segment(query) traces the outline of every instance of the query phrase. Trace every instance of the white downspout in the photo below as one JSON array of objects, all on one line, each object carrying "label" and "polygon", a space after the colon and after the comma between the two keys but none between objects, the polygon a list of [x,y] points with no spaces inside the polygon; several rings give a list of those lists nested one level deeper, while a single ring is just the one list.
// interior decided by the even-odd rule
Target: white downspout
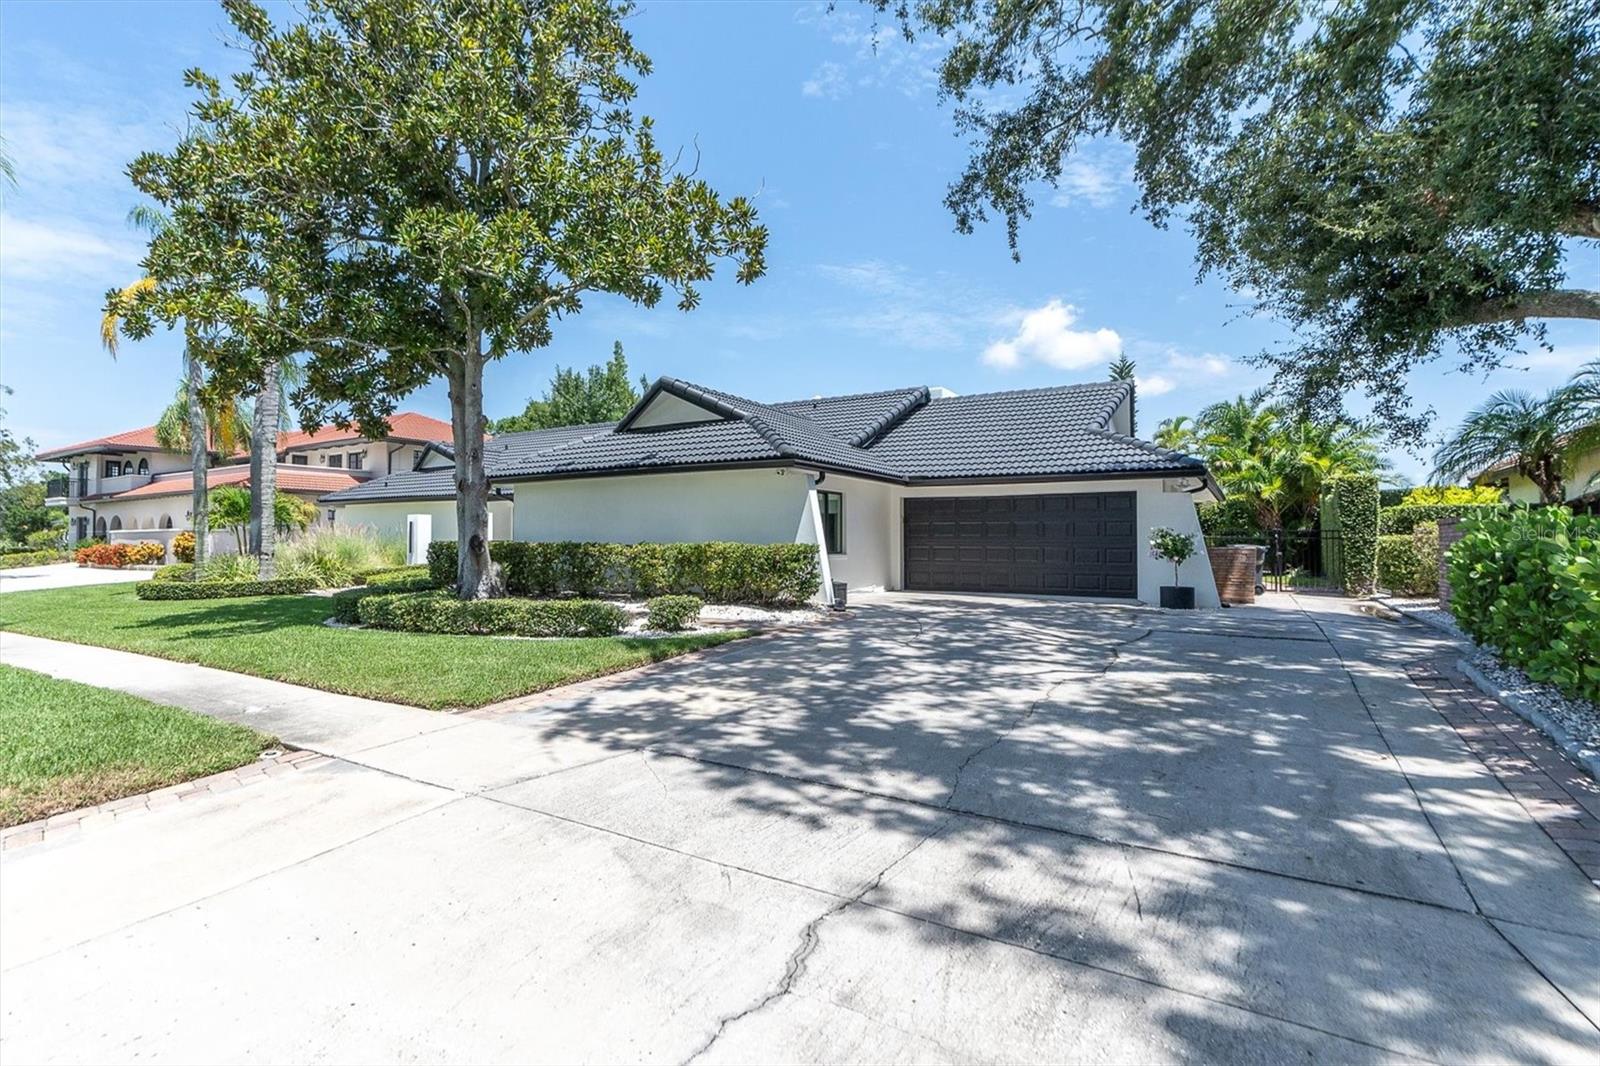
[{"label": "white downspout", "polygon": [[815,475],[806,474],[807,492],[807,508],[810,518],[813,535],[819,556],[819,569],[821,577],[821,594],[823,603],[830,607],[834,605],[831,571],[826,545],[825,533],[817,493]]}]

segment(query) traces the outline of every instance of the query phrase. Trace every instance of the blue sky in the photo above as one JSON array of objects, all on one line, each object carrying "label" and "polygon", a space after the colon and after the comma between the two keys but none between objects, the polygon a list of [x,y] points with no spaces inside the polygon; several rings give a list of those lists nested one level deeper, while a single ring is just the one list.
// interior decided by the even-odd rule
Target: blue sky
[{"label": "blue sky", "polygon": [[[972,392],[1098,379],[1111,355],[1123,348],[1139,364],[1141,430],[1265,382],[1243,357],[1288,338],[1283,327],[1245,316],[1245,302],[1214,280],[1196,284],[1192,241],[1180,230],[1159,232],[1133,213],[1125,151],[1102,145],[1070,163],[1062,191],[1042,190],[1035,218],[1024,230],[1021,263],[1011,261],[1000,225],[958,236],[941,201],[965,154],[932,84],[936,50],[873,28],[870,13],[845,1],[830,13],[822,3],[644,3],[630,25],[657,69],[641,88],[641,109],[655,117],[663,145],[682,145],[723,195],[752,195],[771,231],[768,275],[750,287],[715,281],[698,311],[644,310],[610,298],[592,299],[546,350],[512,356],[490,369],[486,388],[490,416],[514,413],[542,390],[554,366],[601,362],[620,339],[637,373],[678,376],[769,401],[922,383]],[[0,2],[0,123],[19,175],[0,201],[0,381],[15,390],[5,403],[12,430],[47,447],[151,423],[172,392],[179,370],[179,345],[168,335],[124,346],[115,362],[101,349],[96,331],[104,291],[135,278],[141,243],[124,219],[137,197],[122,170],[138,151],[172,144],[190,98],[180,78],[191,65],[219,74],[237,67],[219,7],[207,2],[51,3]],[[1549,388],[1600,350],[1594,324],[1556,324],[1553,352],[1536,351],[1484,380],[1430,367],[1410,382],[1420,406],[1437,409],[1442,429],[1498,387]],[[448,418],[443,387],[435,383],[401,405]],[[1600,289],[1600,256],[1589,255],[1572,281]],[[1423,459],[1396,452],[1396,471],[1416,481],[1427,472]]]}]

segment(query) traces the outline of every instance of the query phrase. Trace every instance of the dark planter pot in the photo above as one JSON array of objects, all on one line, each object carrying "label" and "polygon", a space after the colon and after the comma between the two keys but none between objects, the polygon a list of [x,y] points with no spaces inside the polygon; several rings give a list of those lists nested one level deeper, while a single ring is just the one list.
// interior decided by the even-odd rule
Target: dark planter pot
[{"label": "dark planter pot", "polygon": [[1186,586],[1161,586],[1160,591],[1160,607],[1168,609],[1195,609],[1195,588]]}]

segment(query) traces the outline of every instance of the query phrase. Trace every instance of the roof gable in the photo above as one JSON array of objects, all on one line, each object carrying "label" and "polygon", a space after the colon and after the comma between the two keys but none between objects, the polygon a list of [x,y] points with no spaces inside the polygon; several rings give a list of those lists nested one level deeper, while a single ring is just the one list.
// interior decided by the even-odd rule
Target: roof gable
[{"label": "roof gable", "polygon": [[616,425],[613,431],[619,433],[673,427],[725,420],[734,417],[733,413],[713,403],[708,403],[706,397],[697,394],[699,390],[671,378],[664,377],[657,380],[626,415]]}]

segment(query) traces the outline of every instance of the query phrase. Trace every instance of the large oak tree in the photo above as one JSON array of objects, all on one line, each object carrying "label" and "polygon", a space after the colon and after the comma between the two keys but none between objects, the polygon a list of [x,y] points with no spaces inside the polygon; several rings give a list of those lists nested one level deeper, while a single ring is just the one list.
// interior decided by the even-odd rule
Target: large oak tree
[{"label": "large oak tree", "polygon": [[1058,183],[1069,158],[1102,137],[1131,144],[1142,210],[1156,224],[1185,220],[1198,240],[1198,264],[1256,299],[1256,309],[1295,327],[1293,348],[1262,354],[1313,409],[1332,412],[1346,389],[1365,388],[1397,438],[1418,439],[1425,421],[1408,408],[1405,372],[1449,352],[1466,368],[1490,368],[1519,347],[1543,339],[1546,319],[1600,319],[1600,294],[1569,283],[1565,261],[1574,246],[1600,246],[1600,6],[1589,0],[867,0],[896,15],[907,34],[935,33],[951,44],[941,64],[941,85],[973,150],[946,200],[963,232],[993,214],[1005,218],[1014,251],[1036,187]]},{"label": "large oak tree", "polygon": [[219,323],[233,343],[216,345],[213,369],[219,388],[261,381],[263,361],[286,350],[303,353],[305,379],[292,394],[302,425],[353,423],[377,435],[401,398],[437,376],[449,386],[457,479],[458,589],[464,598],[497,595],[503,586],[488,556],[483,378],[489,361],[547,346],[559,319],[580,312],[585,294],[607,291],[651,307],[670,291],[681,309],[693,309],[719,258],[732,260],[741,283],[763,274],[766,232],[744,198],[722,199],[704,179],[678,169],[656,145],[651,120],[631,111],[637,78],[651,66],[624,28],[628,6],[595,0],[310,0],[298,21],[280,28],[251,0],[224,0],[250,68],[225,84],[197,71],[188,76],[200,92],[190,132],[172,153],[142,155],[130,170],[138,187],[172,209],[174,225],[150,253],[163,266],[189,265],[185,275],[209,279],[165,308]]}]

